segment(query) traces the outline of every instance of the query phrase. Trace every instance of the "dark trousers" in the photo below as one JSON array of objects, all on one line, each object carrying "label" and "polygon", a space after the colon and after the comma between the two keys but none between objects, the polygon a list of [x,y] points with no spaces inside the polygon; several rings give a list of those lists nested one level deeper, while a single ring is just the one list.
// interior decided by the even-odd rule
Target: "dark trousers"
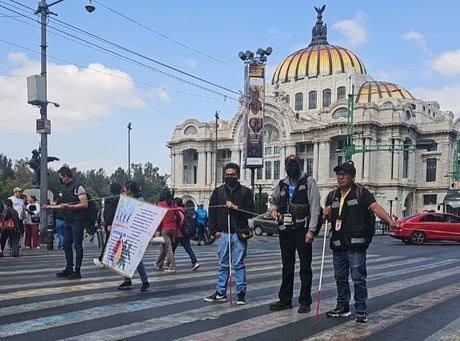
[{"label": "dark trousers", "polygon": [[296,250],[298,254],[300,262],[300,273],[301,286],[299,298],[299,304],[306,305],[311,305],[312,301],[311,295],[312,275],[312,270],[311,266],[312,258],[312,244],[305,244],[305,236],[307,232],[307,229],[296,229],[289,232],[280,231],[279,236],[279,241],[281,250],[282,264],[282,283],[279,292],[279,297],[280,301],[286,304],[290,304],[292,302],[294,282],[294,275],[296,256]]},{"label": "dark trousers", "polygon": [[84,225],[83,221],[65,221],[64,230],[64,243],[63,247],[65,252],[66,262],[66,268],[73,269],[74,265],[73,260],[73,255],[72,244],[75,249],[75,271],[80,271],[81,266],[83,257],[83,248],[82,244],[84,235]]},{"label": "dark trousers", "polygon": [[12,250],[12,256],[14,257],[18,257],[19,255],[19,236],[20,236],[19,232],[13,231],[5,230],[1,233],[0,242],[0,251],[2,255],[5,249],[5,245],[9,237],[10,241]]},{"label": "dark trousers", "polygon": [[173,253],[174,253],[178,245],[181,244],[189,256],[193,265],[198,262],[195,254],[191,246],[189,237],[179,237],[181,238],[176,237],[173,246]]},{"label": "dark trousers", "polygon": [[98,257],[99,261],[103,262],[102,261],[103,257],[106,247],[107,244],[110,237],[110,232],[105,229],[105,241],[103,246],[101,252],[100,256]]}]

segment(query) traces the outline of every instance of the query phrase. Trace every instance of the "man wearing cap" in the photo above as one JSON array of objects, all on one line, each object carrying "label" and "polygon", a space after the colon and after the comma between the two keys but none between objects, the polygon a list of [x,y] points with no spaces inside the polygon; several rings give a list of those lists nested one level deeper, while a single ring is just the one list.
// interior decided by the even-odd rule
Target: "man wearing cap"
[{"label": "man wearing cap", "polygon": [[195,218],[197,222],[197,233],[198,245],[201,245],[201,241],[203,241],[203,244],[206,245],[206,241],[204,237],[204,231],[208,221],[208,216],[207,211],[208,210],[204,209],[204,205],[203,202],[201,202],[197,205],[197,209],[195,211]]},{"label": "man wearing cap", "polygon": [[19,234],[20,232],[19,239],[20,237],[19,243],[19,247],[21,244],[21,240],[23,236],[24,232],[24,226],[23,222],[25,217],[25,205],[24,201],[21,197],[22,193],[22,189],[16,186],[13,190],[13,195],[9,197],[13,204],[13,208],[18,212],[19,218]]},{"label": "man wearing cap", "polygon": [[279,239],[282,261],[282,283],[278,294],[279,300],[269,305],[270,310],[283,310],[292,308],[295,263],[297,250],[300,262],[300,275],[301,283],[298,313],[309,313],[312,300],[311,296],[312,274],[312,245],[315,235],[320,212],[320,195],[318,186],[315,179],[302,171],[299,158],[294,155],[289,155],[285,161],[285,168],[287,175],[274,189],[270,203],[270,211],[271,217],[279,221]]},{"label": "man wearing cap", "polygon": [[336,308],[325,313],[329,317],[350,317],[349,303],[351,294],[348,277],[350,272],[354,287],[354,303],[356,314],[356,322],[363,323],[367,322],[367,300],[368,294],[366,280],[367,275],[366,262],[366,251],[372,239],[374,232],[375,214],[392,226],[398,226],[398,222],[393,220],[388,214],[376,201],[373,195],[366,188],[355,184],[356,170],[351,160],[333,168],[336,174],[339,187],[328,194],[323,214],[323,219],[331,221],[332,233],[330,241],[330,246],[333,251],[333,264],[338,296]]}]

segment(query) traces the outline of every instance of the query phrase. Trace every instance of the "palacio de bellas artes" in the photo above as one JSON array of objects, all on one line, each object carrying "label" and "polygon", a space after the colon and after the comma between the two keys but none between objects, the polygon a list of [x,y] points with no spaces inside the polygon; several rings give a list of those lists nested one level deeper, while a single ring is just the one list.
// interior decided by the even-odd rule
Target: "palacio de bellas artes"
[{"label": "palacio de bellas artes", "polygon": [[[441,111],[439,102],[416,98],[400,84],[377,80],[367,74],[364,62],[352,51],[346,48],[329,44],[327,38],[327,26],[323,21],[324,6],[316,9],[317,19],[309,45],[289,55],[278,65],[271,80],[264,82],[251,80],[264,72],[264,60],[255,60],[241,52],[240,58],[246,61],[245,78],[246,90],[240,97],[238,110],[230,120],[219,119],[203,122],[190,118],[177,125],[168,143],[171,159],[171,186],[190,210],[201,201],[207,206],[212,190],[223,182],[223,166],[230,161],[241,165],[241,182],[254,190],[259,213],[266,211],[268,199],[273,189],[285,175],[284,160],[290,154],[299,155],[303,170],[317,179],[323,204],[327,193],[338,185],[333,168],[349,159],[353,160],[357,169],[356,182],[365,186],[373,193],[377,201],[390,213],[402,217],[421,211],[460,207],[460,197],[457,193],[459,176],[458,165],[459,122],[451,111]],[[258,133],[260,133],[258,148],[254,148]]]}]

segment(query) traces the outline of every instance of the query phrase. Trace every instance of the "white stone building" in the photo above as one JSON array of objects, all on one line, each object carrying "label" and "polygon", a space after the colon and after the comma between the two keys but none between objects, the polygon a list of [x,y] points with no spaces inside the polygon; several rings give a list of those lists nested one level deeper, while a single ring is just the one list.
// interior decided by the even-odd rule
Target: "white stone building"
[{"label": "white stone building", "polygon": [[[328,192],[337,185],[333,167],[345,161],[347,134],[351,127],[356,151],[352,157],[357,169],[356,182],[366,186],[374,193],[379,203],[390,212],[400,217],[428,209],[435,209],[447,193],[453,169],[454,151],[453,145],[457,137],[459,125],[452,112],[440,111],[438,102],[417,99],[404,88],[396,84],[374,80],[366,71],[364,64],[353,52],[345,48],[327,44],[327,28],[318,12],[318,19],[312,31],[312,40],[309,46],[291,54],[277,67],[270,84],[266,86],[264,128],[264,167],[255,172],[255,192],[265,204],[273,188],[284,175],[284,158],[290,154],[296,154],[302,159],[304,170],[315,178],[319,184],[323,202]],[[240,106],[234,117],[227,121],[219,120],[216,135],[216,121],[205,122],[189,119],[176,127],[168,144],[171,151],[171,185],[175,190],[175,195],[182,197],[187,206],[191,208],[201,201],[207,204],[213,189],[223,181],[223,166],[230,161],[243,165],[243,119],[244,107]],[[348,124],[348,94],[353,94],[353,125]],[[241,182],[251,187],[250,169],[242,170]]]}]

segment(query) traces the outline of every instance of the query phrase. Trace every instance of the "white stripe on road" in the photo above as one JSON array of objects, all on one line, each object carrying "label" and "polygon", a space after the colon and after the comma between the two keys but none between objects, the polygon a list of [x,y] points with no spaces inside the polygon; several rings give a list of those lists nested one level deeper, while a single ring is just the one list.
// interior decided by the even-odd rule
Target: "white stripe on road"
[{"label": "white stripe on road", "polygon": [[434,334],[424,340],[425,341],[456,341],[460,340],[460,318],[458,318],[452,322]]}]

